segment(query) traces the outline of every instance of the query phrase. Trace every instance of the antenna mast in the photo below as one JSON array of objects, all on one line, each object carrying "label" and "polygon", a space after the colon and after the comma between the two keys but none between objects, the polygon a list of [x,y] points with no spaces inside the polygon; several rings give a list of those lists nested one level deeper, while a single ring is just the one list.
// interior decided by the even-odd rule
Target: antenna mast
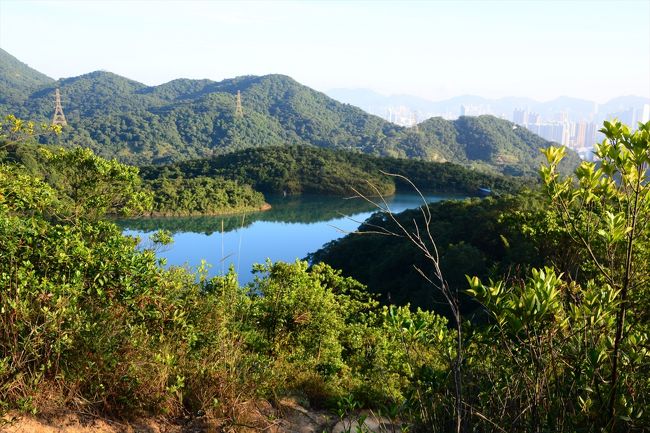
[{"label": "antenna mast", "polygon": [[52,123],[54,125],[66,126],[67,122],[63,112],[61,101],[60,92],[58,87],[55,92],[55,109],[53,118]]},{"label": "antenna mast", "polygon": [[417,120],[417,113],[418,112],[414,111],[412,113],[412,127],[413,127],[415,132],[419,132],[419,130]]},{"label": "antenna mast", "polygon": [[241,94],[239,90],[237,91],[236,102],[235,117],[242,118],[243,116],[243,111],[241,101]]}]

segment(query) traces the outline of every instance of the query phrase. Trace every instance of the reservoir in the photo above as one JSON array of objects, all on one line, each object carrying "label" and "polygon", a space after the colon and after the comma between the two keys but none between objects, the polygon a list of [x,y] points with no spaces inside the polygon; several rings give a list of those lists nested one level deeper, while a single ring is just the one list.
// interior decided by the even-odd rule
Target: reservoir
[{"label": "reservoir", "polygon": [[[365,219],[378,210],[376,206],[360,198],[346,198],[314,196],[297,196],[293,197],[271,197],[267,200],[272,206],[271,210],[246,214],[221,216],[148,218],[122,220],[118,222],[125,234],[140,237],[142,248],[150,245],[149,236],[161,229],[170,230],[174,239],[173,244],[161,248],[157,255],[166,260],[168,266],[185,266],[196,269],[204,259],[210,265],[209,276],[224,274],[232,266],[238,274],[240,284],[245,284],[253,280],[252,267],[254,263],[263,263],[267,260],[291,262],[305,257],[330,242],[356,230]],[[390,209],[395,213],[423,205],[422,198],[415,194],[398,194],[385,199]],[[434,202],[449,199],[458,199],[463,197],[447,195],[425,195],[426,202]]]}]

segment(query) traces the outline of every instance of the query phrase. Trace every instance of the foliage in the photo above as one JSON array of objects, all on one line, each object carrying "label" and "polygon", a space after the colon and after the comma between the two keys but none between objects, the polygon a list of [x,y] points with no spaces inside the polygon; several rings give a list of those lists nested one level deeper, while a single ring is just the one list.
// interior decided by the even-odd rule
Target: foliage
[{"label": "foliage", "polygon": [[[458,141],[465,150],[465,154],[468,161],[481,165],[486,163],[504,174],[515,175],[535,175],[539,164],[543,162],[543,157],[539,154],[539,150],[547,148],[549,144],[545,140],[524,128],[516,127],[511,123],[502,121],[498,122],[493,120],[490,116],[480,116],[476,117],[461,117],[455,122],[458,133]],[[567,150],[566,154],[567,158],[560,164],[559,169],[564,173],[570,173],[580,163],[580,159],[574,152]]]},{"label": "foliage", "polygon": [[146,182],[144,186],[154,194],[154,204],[152,210],[152,215],[210,215],[227,213],[256,211],[262,209],[265,205],[264,196],[247,185],[242,185],[235,181],[226,180],[222,178],[213,178],[202,176],[188,179],[182,178],[169,179],[165,178]]},{"label": "foliage", "polygon": [[[468,361],[476,381],[470,385],[474,399],[470,402],[478,414],[510,426],[510,431],[574,431],[581,426],[596,432],[604,414],[598,408],[605,403],[607,391],[603,379],[608,376],[607,353],[612,348],[608,333],[614,325],[617,306],[616,293],[609,287],[599,287],[592,283],[582,287],[573,282],[567,282],[551,268],[532,270],[531,276],[520,284],[509,285],[501,281],[482,284],[476,277],[470,280],[471,292],[489,310],[494,320],[487,328],[478,333],[469,349]],[[634,418],[642,413],[630,411],[627,415]],[[632,421],[630,427],[640,421]]]},{"label": "foliage", "polygon": [[382,192],[389,195],[394,193],[394,185],[376,170],[370,172],[349,160],[344,154],[306,146],[292,146],[288,147],[273,147],[261,149],[250,149],[208,159],[191,160],[171,165],[156,167],[145,167],[142,174],[146,179],[205,176],[224,177],[242,183],[249,184],[263,193],[292,195],[305,193],[347,196],[353,194],[353,188],[368,189],[367,181],[377,183]]},{"label": "foliage", "polygon": [[191,178],[197,176],[222,177],[252,186],[265,194],[299,194],[304,193],[349,196],[354,194],[354,190],[367,195],[391,195],[397,191],[410,191],[409,186],[399,178],[387,176],[383,173],[398,173],[409,178],[424,191],[449,192],[475,194],[479,187],[490,187],[497,191],[513,191],[519,188],[521,182],[507,177],[476,172],[451,163],[440,163],[390,158],[379,158],[353,152],[335,151],[308,146],[285,146],[245,150],[207,159],[191,160],[168,165],[143,167],[142,172],[144,179],[174,178],[179,177]]},{"label": "foliage", "polygon": [[[639,123],[637,131],[633,131],[618,121],[605,122],[601,131],[607,139],[596,147],[596,155],[600,161],[599,167],[592,163],[582,163],[576,171],[577,185],[570,179],[562,179],[557,173],[557,166],[564,156],[562,150],[551,147],[544,152],[549,164],[541,172],[546,191],[569,234],[588,255],[593,283],[613,291],[618,302],[610,352],[604,356],[611,365],[607,379],[603,386],[607,394],[600,408],[606,416],[601,422],[614,430],[619,420],[628,421],[636,413],[639,417],[646,411],[648,403],[644,398],[627,398],[628,390],[642,388],[645,381],[637,374],[639,366],[633,361],[637,355],[644,359],[648,333],[647,306],[649,293],[647,276],[650,272],[650,225],[646,216],[650,210],[650,186],[646,175],[650,158],[650,123]],[[633,341],[632,347],[628,346],[629,340]]]},{"label": "foliage", "polygon": [[491,429],[496,425],[507,425],[509,431],[594,431],[630,432],[644,430],[648,424],[649,332],[647,313],[650,227],[642,216],[649,210],[650,194],[646,177],[650,145],[650,124],[640,124],[635,133],[619,122],[605,122],[602,131],[607,139],[597,147],[598,165],[585,162],[576,170],[575,178],[562,178],[556,169],[564,154],[564,149],[550,148],[544,151],[548,163],[540,170],[549,206],[543,218],[531,218],[521,227],[539,243],[539,234],[552,234],[558,246],[573,252],[554,256],[559,260],[546,260],[569,271],[563,275],[551,267],[533,269],[525,279],[500,277],[485,284],[477,277],[468,278],[471,288],[468,292],[483,304],[492,320],[485,326],[477,328],[468,346],[467,362],[473,379],[467,386],[471,398],[466,402],[473,412],[475,427]]},{"label": "foliage", "polygon": [[[444,365],[445,346],[428,346],[428,340],[447,341],[445,323],[432,314],[418,313],[409,326],[411,314],[407,309],[391,316],[381,312],[362,285],[323,264],[309,269],[306,262],[265,264],[258,267],[259,277],[248,287],[239,287],[233,272],[208,280],[204,266],[193,273],[177,268],[165,269],[153,250],[137,248],[137,240],[124,236],[101,212],[114,212],[141,195],[131,182],[134,172],[111,161],[100,161],[88,150],[51,154],[58,162],[68,161],[65,184],[50,183],[17,163],[0,164],[0,280],[4,289],[0,292],[0,410],[17,409],[27,412],[59,409],[71,405],[85,412],[131,414],[141,411],[174,415],[203,411],[214,419],[235,422],[241,403],[248,399],[273,398],[286,392],[300,391],[315,403],[332,404],[351,392],[368,404],[403,402],[418,385],[414,368],[393,365],[392,359],[409,360],[414,365]],[[386,333],[406,326],[418,328],[406,340]],[[404,352],[403,340],[418,348],[418,357]],[[151,239],[162,244],[169,242],[168,233],[159,233]],[[379,378],[390,369],[391,380],[367,382],[365,378]],[[72,184],[87,192],[75,202]],[[101,191],[107,194],[103,202],[93,196]],[[90,213],[80,212],[92,203],[97,206]],[[101,180],[95,171],[107,173]]]},{"label": "foliage", "polygon": [[39,72],[32,69],[12,56],[4,50],[0,48],[0,105],[7,104],[18,105],[24,101],[32,92],[41,87],[51,84],[54,80]]},{"label": "foliage", "polygon": [[50,125],[43,123],[38,125],[31,121],[26,121],[10,114],[0,120],[0,150],[6,152],[15,151],[16,148],[23,145],[37,135],[52,134],[60,134],[62,128],[58,125]]},{"label": "foliage", "polygon": [[[542,167],[543,194],[528,193],[515,198],[429,205],[433,216],[430,227],[440,251],[445,277],[453,281],[459,273],[480,274],[477,270],[465,271],[469,263],[488,262],[483,277],[468,277],[471,289],[466,292],[483,306],[463,332],[464,404],[468,413],[461,431],[490,431],[557,432],[644,431],[648,423],[649,328],[648,323],[650,227],[644,215],[650,210],[650,186],[646,178],[650,145],[650,124],[641,124],[635,132],[618,122],[606,122],[602,131],[607,139],[597,147],[598,164],[583,162],[572,177],[564,177],[557,171],[565,150],[552,148],[543,151],[548,163]],[[395,237],[361,234],[328,245],[313,257],[331,263],[372,286],[379,286],[397,274],[395,288],[411,287],[402,270],[409,266],[421,267],[426,262],[408,242],[395,242]],[[395,223],[410,228],[418,213],[406,211],[394,220],[378,213],[360,227],[360,232],[395,233]],[[426,397],[414,396],[419,404],[437,402],[447,408],[445,420],[450,424],[453,405],[449,398],[450,385],[440,389],[437,382],[426,387]],[[457,243],[453,243],[454,228],[461,232]],[[369,258],[354,253],[367,250]],[[478,242],[483,236],[492,243]]]},{"label": "foliage", "polygon": [[126,216],[145,212],[151,207],[153,198],[150,193],[139,188],[141,180],[136,167],[127,166],[114,160],[109,161],[95,155],[90,149],[78,148],[67,151],[61,148],[53,152],[46,151],[46,156],[54,178],[53,186],[65,197],[70,200],[70,208],[74,218],[98,219],[108,213],[121,214]]},{"label": "foliage", "polygon": [[[457,200],[428,204],[432,217],[430,228],[440,253],[442,270],[449,285],[455,290],[463,290],[466,286],[465,274],[476,275],[482,278],[506,273],[518,266],[540,265],[539,249],[521,231],[524,221],[507,216],[519,211],[523,212],[533,206],[520,197],[505,196],[500,198]],[[427,263],[418,250],[405,239],[386,236],[385,232],[395,233],[397,228],[384,213],[376,213],[359,227],[358,232],[328,243],[310,256],[310,261],[327,263],[365,284],[374,292],[380,294],[381,302],[402,305],[409,303],[415,306],[434,310],[444,314],[450,314],[443,299],[431,289],[415,268],[427,269]],[[422,213],[418,208],[396,215],[397,222],[410,229],[416,224],[423,226]],[[469,314],[478,306],[469,299],[461,297],[461,306],[464,313]]]},{"label": "foliage", "polygon": [[[32,138],[36,135],[61,134],[60,126],[34,124],[9,115],[0,124],[0,160],[20,165],[25,172],[45,180],[74,206],[69,207],[76,217],[95,218],[107,213],[119,216],[138,216],[144,214],[167,215],[209,215],[257,210],[265,206],[264,197],[249,186],[220,178],[201,177],[192,179],[178,179],[141,182],[138,168],[121,164],[115,160],[109,161],[97,156],[90,149],[78,148],[67,150],[62,148],[54,149],[37,145]],[[131,197],[129,202],[124,201],[127,196]]]},{"label": "foliage", "polygon": [[[460,274],[470,272],[469,284],[477,314],[459,331],[433,312],[392,305],[379,306],[363,284],[325,264],[271,263],[256,266],[257,278],[249,286],[240,287],[233,272],[208,280],[205,264],[194,272],[178,268],[165,268],[152,249],[140,247],[105,218],[107,213],[127,211],[134,203],[147,204],[136,169],[102,159],[85,149],[42,153],[38,148],[2,138],[5,151],[0,171],[0,408],[31,412],[74,405],[79,410],[123,414],[143,412],[177,415],[202,411],[214,419],[235,423],[245,400],[299,393],[314,403],[346,410],[355,406],[401,408],[401,416],[435,432],[452,430],[457,405],[453,372],[460,354],[456,341],[462,342],[464,431],[561,432],[642,432],[650,421],[648,287],[650,236],[647,215],[650,199],[647,171],[650,145],[650,123],[633,132],[616,121],[605,125],[606,140],[597,148],[601,164],[582,163],[574,178],[562,178],[557,168],[564,151],[550,147],[545,153],[548,163],[542,169],[545,199],[534,194],[431,204],[429,227],[440,248],[441,268],[454,291],[461,289]],[[373,265],[374,286],[414,265],[426,269],[412,248],[402,242],[390,247],[385,237],[366,234],[328,245],[323,253],[359,269]],[[423,213],[416,209],[394,217],[375,213],[360,229],[367,232],[391,230],[391,224],[409,225]],[[171,175],[150,182],[179,182],[173,187],[215,191],[236,181]],[[180,83],[162,94],[169,99],[188,84]],[[155,234],[153,242],[169,243],[169,232]],[[432,294],[422,291],[422,299],[429,301]],[[400,289],[411,284],[393,280]],[[24,124],[17,130],[32,134]]]}]

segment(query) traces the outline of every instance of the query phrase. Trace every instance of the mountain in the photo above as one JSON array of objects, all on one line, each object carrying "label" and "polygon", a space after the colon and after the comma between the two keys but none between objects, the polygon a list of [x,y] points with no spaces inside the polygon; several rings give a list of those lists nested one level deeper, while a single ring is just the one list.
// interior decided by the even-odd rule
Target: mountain
[{"label": "mountain", "polygon": [[419,119],[424,117],[439,116],[450,118],[458,117],[461,112],[461,105],[478,112],[489,113],[510,119],[515,109],[523,109],[540,114],[544,120],[554,120],[559,113],[566,113],[569,119],[574,121],[585,120],[593,120],[597,122],[632,108],[641,109],[644,104],[650,103],[650,99],[637,96],[624,96],[616,98],[600,105],[593,101],[565,96],[542,102],[530,98],[516,97],[507,97],[495,99],[491,99],[473,95],[464,95],[438,101],[434,101],[411,95],[395,95],[385,96],[368,89],[338,89],[327,90],[326,94],[339,101],[360,107],[370,113],[387,118],[389,111],[393,112],[401,108],[409,112],[416,112]]},{"label": "mountain", "polygon": [[[221,81],[180,79],[152,87],[109,72],[97,71],[85,75],[53,81],[42,78],[39,85],[23,86],[18,99],[3,93],[0,114],[12,113],[35,120],[49,120],[53,110],[53,95],[56,88],[61,90],[63,107],[69,124],[60,137],[44,138],[44,142],[90,147],[104,157],[113,157],[123,162],[141,165],[165,163],[187,159],[214,156],[245,148],[279,145],[311,145],[324,148],[352,150],[373,155],[455,162],[488,170],[522,175],[536,171],[541,158],[538,149],[551,144],[534,135],[515,128],[512,123],[494,117],[464,118],[451,122],[439,118],[429,119],[416,128],[404,128],[367,113],[359,108],[339,102],[284,75],[244,76]],[[238,92],[241,96],[243,116],[235,115]]]},{"label": "mountain", "polygon": [[650,99],[631,95],[614,98],[599,107],[599,111],[605,113],[611,114],[620,113],[629,110],[632,106],[637,108],[650,103]]},{"label": "mountain", "polygon": [[326,92],[327,95],[341,102],[357,106],[370,113],[383,115],[388,109],[402,106],[409,107],[414,110],[424,113],[432,111],[432,106],[433,102],[424,98],[411,95],[394,95],[386,96],[368,89],[331,89]]},{"label": "mountain", "polygon": [[25,98],[37,89],[43,86],[53,83],[53,79],[31,68],[14,57],[4,50],[0,48],[0,105],[7,104],[17,105],[23,102]]}]

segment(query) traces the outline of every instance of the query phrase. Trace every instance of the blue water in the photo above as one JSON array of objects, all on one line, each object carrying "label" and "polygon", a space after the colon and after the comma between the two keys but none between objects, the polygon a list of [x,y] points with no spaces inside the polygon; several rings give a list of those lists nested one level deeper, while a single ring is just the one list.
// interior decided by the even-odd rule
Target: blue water
[{"label": "blue water", "polygon": [[[375,206],[360,199],[303,196],[298,198],[271,198],[272,210],[242,215],[219,217],[153,218],[119,221],[126,235],[139,236],[142,245],[146,245],[149,235],[160,229],[172,230],[174,243],[159,250],[158,255],[166,259],[167,265],[184,266],[195,269],[204,260],[213,266],[209,270],[209,276],[224,274],[232,265],[237,272],[240,284],[245,284],[254,279],[251,270],[254,263],[263,263],[267,260],[291,262],[305,258],[307,254],[318,250],[325,244],[357,229],[362,222],[377,210]],[[390,209],[395,213],[420,206],[423,200],[417,195],[398,194],[387,199]],[[432,202],[459,197],[426,195],[426,201]]]}]

